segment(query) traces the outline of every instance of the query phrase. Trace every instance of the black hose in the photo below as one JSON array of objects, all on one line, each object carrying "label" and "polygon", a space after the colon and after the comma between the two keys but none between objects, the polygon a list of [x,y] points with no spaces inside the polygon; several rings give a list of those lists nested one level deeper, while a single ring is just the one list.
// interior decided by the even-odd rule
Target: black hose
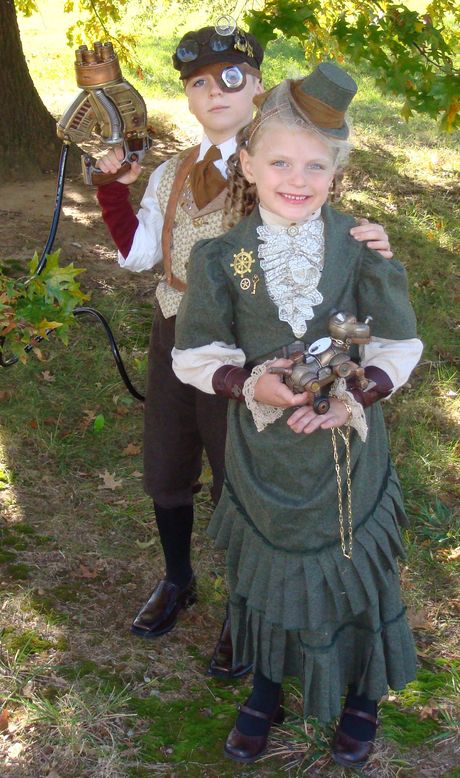
[{"label": "black hose", "polygon": [[131,382],[125,368],[115,339],[111,329],[105,317],[98,311],[89,307],[79,307],[74,309],[73,314],[76,317],[87,315],[92,316],[98,320],[104,327],[110,346],[114,358],[120,375],[128,391],[137,399],[142,402],[145,400],[145,397],[139,393]]}]

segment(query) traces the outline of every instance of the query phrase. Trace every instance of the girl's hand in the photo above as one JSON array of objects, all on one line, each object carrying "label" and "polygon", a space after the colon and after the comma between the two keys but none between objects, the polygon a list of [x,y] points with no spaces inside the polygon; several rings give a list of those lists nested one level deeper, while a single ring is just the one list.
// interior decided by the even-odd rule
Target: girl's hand
[{"label": "girl's hand", "polygon": [[[257,381],[254,392],[254,399],[265,404],[283,408],[301,405],[305,405],[308,400],[308,392],[298,394],[294,394],[283,382],[283,376],[278,374],[271,374],[266,370]],[[291,367],[292,362],[286,359],[278,359],[269,366]]]},{"label": "girl's hand", "polygon": [[350,234],[358,241],[367,243],[368,247],[380,253],[385,259],[391,259],[393,255],[388,237],[382,225],[374,223],[369,223],[368,219],[357,219],[358,225],[350,229]]},{"label": "girl's hand", "polygon": [[[106,154],[97,160],[97,167],[103,172],[113,174],[117,172],[121,167],[124,156],[124,152],[122,146],[115,146],[108,150]],[[132,161],[130,170],[125,173],[116,180],[119,182],[128,185],[134,182],[139,176],[142,171],[142,168],[137,161]]]},{"label": "girl's hand", "polygon": [[311,406],[300,408],[293,412],[287,422],[287,423],[295,433],[301,433],[310,434],[318,429],[328,429],[343,426],[349,419],[349,413],[343,402],[335,398],[330,398],[330,408],[328,412],[322,415],[316,414]]}]

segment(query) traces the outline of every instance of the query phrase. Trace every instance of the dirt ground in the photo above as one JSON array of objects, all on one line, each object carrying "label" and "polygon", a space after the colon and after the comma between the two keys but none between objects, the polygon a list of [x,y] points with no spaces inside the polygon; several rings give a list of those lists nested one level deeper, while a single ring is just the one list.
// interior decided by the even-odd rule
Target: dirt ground
[{"label": "dirt ground", "polygon": [[[66,175],[61,213],[54,248],[61,248],[61,260],[64,265],[73,262],[78,266],[86,268],[85,287],[100,283],[102,279],[126,279],[126,271],[121,270],[116,261],[116,254],[109,234],[102,220],[94,188],[86,186],[79,175]],[[55,206],[57,179],[55,174],[48,174],[32,181],[13,181],[0,184],[0,254],[3,259],[29,260],[35,250],[40,255],[48,236]],[[138,204],[147,183],[149,175],[158,164],[184,147],[185,140],[177,140],[172,136],[168,135],[155,142],[155,149],[149,152],[143,165],[144,171],[136,183],[131,187],[134,206]],[[142,289],[145,284],[151,285],[151,274],[131,274]]]}]

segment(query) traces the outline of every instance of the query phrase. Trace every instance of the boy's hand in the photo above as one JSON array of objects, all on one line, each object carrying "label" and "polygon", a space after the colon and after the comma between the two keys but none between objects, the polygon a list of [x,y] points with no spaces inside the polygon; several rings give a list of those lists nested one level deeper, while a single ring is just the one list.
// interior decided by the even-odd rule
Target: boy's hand
[{"label": "boy's hand", "polygon": [[322,415],[317,415],[311,406],[302,407],[293,412],[287,422],[287,423],[295,433],[301,433],[310,434],[318,429],[329,429],[333,427],[339,427],[345,424],[349,419],[349,413],[344,403],[335,398],[330,398],[330,408],[328,412]]},{"label": "boy's hand", "polygon": [[368,219],[358,219],[358,225],[350,229],[350,234],[357,240],[361,242],[366,242],[369,248],[373,249],[381,254],[384,258],[391,259],[394,255],[391,249],[389,239],[382,225],[374,223],[370,223]]},{"label": "boy's hand", "polygon": [[[304,405],[308,400],[308,391],[300,394],[295,394],[283,383],[281,375],[264,372],[257,381],[254,392],[254,399],[260,402],[277,407],[284,408],[300,405]],[[292,360],[283,359],[279,359],[272,362],[270,366],[290,367],[292,364]]]},{"label": "boy's hand", "polygon": [[[97,160],[97,167],[101,172],[113,174],[117,172],[121,167],[124,156],[124,152],[122,146],[115,146],[107,151],[104,155]],[[131,163],[131,169],[116,180],[124,184],[128,185],[136,181],[142,171],[142,168],[136,160]]]}]

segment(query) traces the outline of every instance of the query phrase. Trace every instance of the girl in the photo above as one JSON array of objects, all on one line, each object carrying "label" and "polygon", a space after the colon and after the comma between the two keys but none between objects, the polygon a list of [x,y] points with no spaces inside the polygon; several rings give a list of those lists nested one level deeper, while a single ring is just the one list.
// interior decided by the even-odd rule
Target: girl
[{"label": "girl", "polygon": [[[400,487],[390,459],[380,401],[406,382],[422,351],[408,297],[405,273],[398,261],[387,261],[348,235],[352,219],[326,205],[328,190],[348,151],[345,111],[356,92],[356,84],[340,67],[324,62],[303,80],[283,82],[260,99],[258,115],[239,137],[239,159],[233,170],[230,196],[234,221],[247,216],[224,236],[197,244],[191,255],[188,290],[179,309],[173,358],[177,377],[201,390],[230,397],[226,454],[226,484],[209,529],[218,547],[227,549],[234,663],[254,663],[254,688],[226,742],[225,754],[236,761],[251,762],[265,752],[270,725],[283,721],[281,680],[287,674],[302,678],[305,714],[327,721],[339,713],[342,693],[347,695],[332,746],[333,758],[342,765],[362,766],[369,757],[377,728],[377,701],[389,688],[400,689],[415,676],[415,652],[399,591],[397,557],[403,554],[399,526],[405,523]],[[269,372],[269,367],[288,367],[291,342],[302,340],[304,348],[327,335],[331,309],[349,311],[361,320],[372,315],[372,339],[352,356],[360,360],[368,382],[367,390],[354,379],[338,379],[330,389],[330,409],[321,416],[314,411],[308,391],[293,395],[280,374]]]}]

